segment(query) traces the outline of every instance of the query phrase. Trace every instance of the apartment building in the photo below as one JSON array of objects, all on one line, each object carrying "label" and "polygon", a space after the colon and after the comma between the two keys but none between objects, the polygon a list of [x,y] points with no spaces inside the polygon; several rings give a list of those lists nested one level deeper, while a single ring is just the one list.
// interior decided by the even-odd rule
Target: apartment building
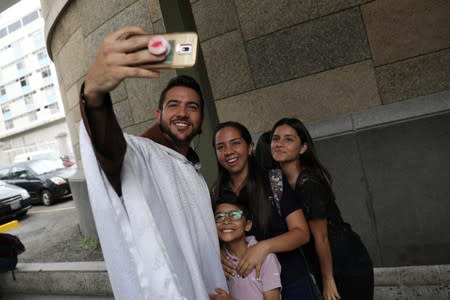
[{"label": "apartment building", "polygon": [[15,156],[26,152],[49,149],[62,154],[67,154],[71,148],[67,134],[64,109],[59,91],[58,82],[54,65],[48,56],[44,36],[44,21],[41,15],[40,5],[39,1],[20,1],[0,14],[0,154],[0,164],[5,164],[11,162]]}]

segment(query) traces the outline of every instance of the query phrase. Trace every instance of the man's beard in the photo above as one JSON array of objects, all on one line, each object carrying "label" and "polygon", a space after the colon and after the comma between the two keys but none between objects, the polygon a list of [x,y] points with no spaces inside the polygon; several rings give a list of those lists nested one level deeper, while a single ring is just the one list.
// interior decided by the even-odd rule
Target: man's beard
[{"label": "man's beard", "polygon": [[159,126],[161,131],[169,137],[174,144],[178,146],[189,145],[194,137],[199,133],[202,132],[200,128],[197,129],[193,128],[191,133],[182,140],[181,140],[175,135],[171,132],[169,126],[162,121],[164,120],[160,120]]}]

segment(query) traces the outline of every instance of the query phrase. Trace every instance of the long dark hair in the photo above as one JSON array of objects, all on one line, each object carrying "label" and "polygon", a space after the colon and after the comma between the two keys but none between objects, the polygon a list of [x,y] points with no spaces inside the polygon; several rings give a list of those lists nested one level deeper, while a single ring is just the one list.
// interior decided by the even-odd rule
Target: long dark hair
[{"label": "long dark hair", "polygon": [[[258,239],[264,239],[270,227],[271,221],[271,204],[268,196],[269,194],[268,190],[270,186],[267,178],[261,168],[256,161],[254,154],[251,153],[248,158],[248,172],[245,185],[248,195],[249,203],[247,203],[252,216],[255,227],[255,234]],[[221,198],[224,191],[230,182],[230,174],[219,162],[217,158],[217,154],[215,151],[218,168],[218,176],[216,181],[213,186],[212,193],[213,201],[217,201]],[[247,128],[239,122],[229,121],[218,124],[214,130],[213,139],[213,146],[215,149],[215,138],[217,134],[221,129],[229,127],[238,130],[243,140],[249,145],[253,144],[252,138]]]},{"label": "long dark hair", "polygon": [[278,163],[274,161],[271,152],[271,141],[272,131],[267,131],[262,133],[257,142],[256,147],[254,152],[256,160],[259,165],[265,172],[269,172],[271,169],[275,169],[279,168]]},{"label": "long dark hair", "polygon": [[332,184],[333,180],[331,175],[327,169],[323,165],[320,161],[317,154],[314,144],[309,132],[304,124],[299,120],[295,118],[283,118],[276,122],[272,129],[272,134],[276,128],[283,125],[287,125],[293,128],[297,133],[300,138],[301,144],[306,143],[308,147],[304,153],[299,155],[299,159],[303,174],[306,171],[314,175],[319,177],[328,187],[332,195],[333,199],[335,198],[334,194],[332,190]]}]

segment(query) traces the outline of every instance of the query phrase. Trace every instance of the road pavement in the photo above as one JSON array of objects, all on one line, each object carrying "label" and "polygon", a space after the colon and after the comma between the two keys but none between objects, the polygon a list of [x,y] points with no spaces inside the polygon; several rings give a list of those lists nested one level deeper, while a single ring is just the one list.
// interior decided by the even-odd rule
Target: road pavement
[{"label": "road pavement", "polygon": [[85,249],[82,236],[79,229],[79,222],[78,213],[73,199],[68,201],[57,203],[51,206],[36,205],[31,208],[26,216],[20,220],[20,226],[8,232],[19,237],[27,250],[19,256],[19,262],[63,262],[86,261],[97,261],[104,260],[100,249]]}]

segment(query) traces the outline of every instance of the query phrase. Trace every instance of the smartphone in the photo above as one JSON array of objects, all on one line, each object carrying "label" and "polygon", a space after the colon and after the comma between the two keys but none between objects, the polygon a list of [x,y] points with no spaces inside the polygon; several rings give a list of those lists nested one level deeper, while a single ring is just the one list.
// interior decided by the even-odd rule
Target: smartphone
[{"label": "smartphone", "polygon": [[[150,64],[140,65],[140,67],[148,69],[171,69],[186,68],[194,66],[196,62],[197,54],[198,35],[194,32],[182,32],[178,33],[170,33],[158,34],[159,36],[163,36],[168,42],[170,46],[169,50],[164,61]],[[148,48],[146,48],[138,51],[148,51]]]}]

